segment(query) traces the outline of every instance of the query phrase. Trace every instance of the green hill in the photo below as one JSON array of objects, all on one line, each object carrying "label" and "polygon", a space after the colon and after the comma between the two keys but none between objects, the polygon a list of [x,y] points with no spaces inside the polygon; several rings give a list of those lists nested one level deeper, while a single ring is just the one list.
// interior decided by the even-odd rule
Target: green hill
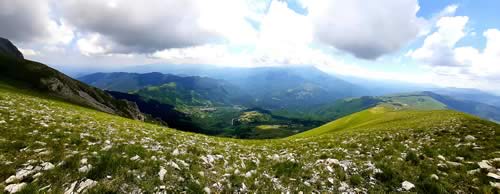
[{"label": "green hill", "polygon": [[213,137],[185,132],[112,115],[49,98],[43,94],[1,84],[0,89],[0,173],[0,190],[21,189],[23,193],[51,193],[76,192],[99,193],[151,193],[164,191],[168,193],[220,193],[245,192],[338,193],[342,192],[357,193],[384,193],[404,191],[402,185],[412,184],[415,188],[408,187],[410,192],[429,193],[496,193],[494,186],[500,165],[500,125],[461,113],[448,110],[425,111],[393,110],[388,107],[378,107],[357,113],[293,138],[273,140],[242,140]]},{"label": "green hill", "polygon": [[294,118],[308,118],[313,120],[326,121],[331,121],[350,114],[380,105],[389,106],[398,110],[454,110],[471,114],[486,119],[493,121],[497,121],[500,120],[500,108],[493,106],[477,102],[464,100],[459,100],[452,97],[440,95],[432,92],[417,92],[415,93],[393,94],[394,95],[378,96],[372,97],[368,96],[356,98],[352,98],[337,100],[336,101],[319,106],[302,109],[293,110],[282,109],[273,111],[275,114]]},{"label": "green hill", "polygon": [[361,129],[374,129],[376,130],[388,128],[394,128],[398,129],[403,128],[413,128],[418,127],[420,128],[431,127],[444,118],[451,118],[459,116],[464,117],[469,117],[462,113],[446,110],[435,110],[431,111],[413,110],[399,110],[389,105],[381,105],[358,112],[341,118],[321,126],[293,136],[290,138],[305,137],[313,137],[342,130],[347,131],[353,131]]}]

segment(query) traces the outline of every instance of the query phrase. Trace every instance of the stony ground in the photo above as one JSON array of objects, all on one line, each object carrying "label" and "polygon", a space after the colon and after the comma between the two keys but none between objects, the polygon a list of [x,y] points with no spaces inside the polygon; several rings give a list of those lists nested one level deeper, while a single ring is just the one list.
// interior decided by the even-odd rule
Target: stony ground
[{"label": "stony ground", "polygon": [[38,193],[181,193],[274,193],[279,192],[302,193],[376,193],[399,192],[440,193],[498,193],[500,188],[500,126],[455,114],[444,116],[431,127],[422,128],[414,127],[339,131],[317,137],[274,140],[239,140],[213,137],[183,132],[113,116],[76,106],[12,91],[12,89],[0,88],[0,182],[0,189],[5,192]]}]

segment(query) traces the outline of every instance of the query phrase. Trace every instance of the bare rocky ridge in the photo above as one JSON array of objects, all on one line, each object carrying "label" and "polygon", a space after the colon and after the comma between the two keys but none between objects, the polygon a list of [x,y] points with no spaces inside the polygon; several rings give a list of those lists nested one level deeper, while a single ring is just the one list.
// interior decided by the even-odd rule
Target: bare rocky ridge
[{"label": "bare rocky ridge", "polygon": [[45,94],[62,99],[66,101],[99,110],[105,112],[122,116],[138,120],[144,120],[144,116],[139,110],[135,103],[124,100],[118,100],[114,98],[109,94],[99,89],[87,85],[71,78],[58,71],[40,63],[24,59],[20,51],[7,39],[0,38],[0,69],[3,69],[0,73],[0,79],[6,82],[36,90]]}]

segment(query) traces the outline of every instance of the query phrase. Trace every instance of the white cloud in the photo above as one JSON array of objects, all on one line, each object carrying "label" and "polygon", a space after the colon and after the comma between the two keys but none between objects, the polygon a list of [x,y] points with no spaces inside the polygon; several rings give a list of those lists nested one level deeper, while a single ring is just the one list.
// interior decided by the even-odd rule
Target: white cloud
[{"label": "white cloud", "polygon": [[87,36],[82,38],[80,38],[77,42],[77,46],[80,51],[83,55],[89,56],[94,55],[101,55],[106,53],[110,51],[111,47],[110,45],[106,46],[106,42],[105,44],[103,38],[101,35],[97,34],[91,34]]},{"label": "white cloud", "polygon": [[73,29],[62,20],[52,19],[50,15],[51,10],[49,4],[49,0],[0,0],[0,36],[10,39],[14,41],[28,44],[32,42],[46,44],[68,44],[74,38]]},{"label": "white cloud", "polygon": [[[257,37],[257,30],[246,20],[249,19],[259,20],[263,16],[258,13],[261,5],[258,3],[251,3],[241,0],[214,0],[210,1],[200,1],[200,8],[201,6],[199,21],[201,27],[210,31],[218,33],[228,39],[230,43],[237,44],[251,44],[255,42]],[[221,11],[221,5],[225,8]]]},{"label": "white cloud", "polygon": [[26,49],[18,48],[20,52],[25,56],[23,57],[27,57],[36,56],[40,54],[39,52],[32,49]]},{"label": "white cloud", "polygon": [[50,35],[45,40],[46,43],[51,44],[69,44],[73,39],[75,35],[74,34],[74,29],[73,27],[68,25],[64,20],[60,20],[59,24],[52,20],[47,24],[47,29]]},{"label": "white cloud", "polygon": [[426,37],[422,47],[417,49],[410,54],[412,58],[417,60],[422,61],[430,65],[437,66],[453,66],[460,65],[455,59],[453,48],[458,41],[463,38],[466,34],[465,27],[469,19],[465,16],[457,16],[455,17],[444,17],[439,20],[436,25],[438,29],[437,31]]},{"label": "white cloud", "polygon": [[468,35],[466,29],[467,27],[468,17],[464,16],[456,16],[452,17],[443,17],[436,24],[437,30],[425,38],[423,45],[414,51],[410,51],[407,55],[422,65],[432,76],[430,81],[443,86],[478,88],[489,90],[496,93],[500,87],[500,67],[497,62],[500,61],[500,30],[496,29],[490,29],[485,31],[483,35],[486,39],[486,46],[482,51],[471,46],[456,47],[457,43]]},{"label": "white cloud", "polygon": [[418,0],[390,0],[374,1],[352,0],[348,1],[334,0],[303,0],[302,2],[309,12],[309,15],[313,23],[317,39],[322,42],[348,52],[360,58],[373,59],[387,53],[395,52],[415,38],[425,23],[423,19],[415,16],[419,9]]},{"label": "white cloud", "polygon": [[299,14],[288,8],[287,2],[273,1],[269,7],[268,13],[264,16],[260,25],[259,42],[257,43],[264,47],[267,46],[271,47],[275,46],[288,47],[307,46],[311,43],[313,39],[312,26],[307,17]]},{"label": "white cloud", "polygon": [[63,17],[72,24],[78,27],[81,32],[89,34],[100,34],[101,38],[113,42],[106,52],[115,53],[150,53],[160,50],[175,48],[182,48],[227,41],[239,44],[253,42],[256,37],[256,31],[246,20],[252,13],[245,1],[221,0],[208,1],[200,0],[186,0],[182,1],[172,0],[154,0],[150,1],[132,0],[113,1],[93,0],[84,1],[74,0],[68,0],[60,3],[62,8]]}]

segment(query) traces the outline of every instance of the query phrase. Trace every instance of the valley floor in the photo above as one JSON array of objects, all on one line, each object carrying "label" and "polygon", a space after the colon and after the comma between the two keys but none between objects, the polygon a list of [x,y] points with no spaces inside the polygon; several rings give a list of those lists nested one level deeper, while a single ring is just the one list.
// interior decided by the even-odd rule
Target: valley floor
[{"label": "valley floor", "polygon": [[110,115],[38,96],[2,86],[0,90],[0,182],[0,190],[9,192],[20,190],[25,193],[102,193],[107,192],[130,193],[159,192],[176,193],[184,191],[188,193],[222,193],[245,192],[269,193],[280,192],[303,193],[336,193],[340,192],[355,193],[413,192],[428,193],[495,193],[500,187],[500,141],[498,125],[459,113],[450,111],[429,112],[414,121],[423,125],[398,125],[398,120],[391,121],[395,126],[371,127],[367,125],[347,130],[337,130],[320,135],[273,140],[242,140],[213,137],[185,132]]}]

